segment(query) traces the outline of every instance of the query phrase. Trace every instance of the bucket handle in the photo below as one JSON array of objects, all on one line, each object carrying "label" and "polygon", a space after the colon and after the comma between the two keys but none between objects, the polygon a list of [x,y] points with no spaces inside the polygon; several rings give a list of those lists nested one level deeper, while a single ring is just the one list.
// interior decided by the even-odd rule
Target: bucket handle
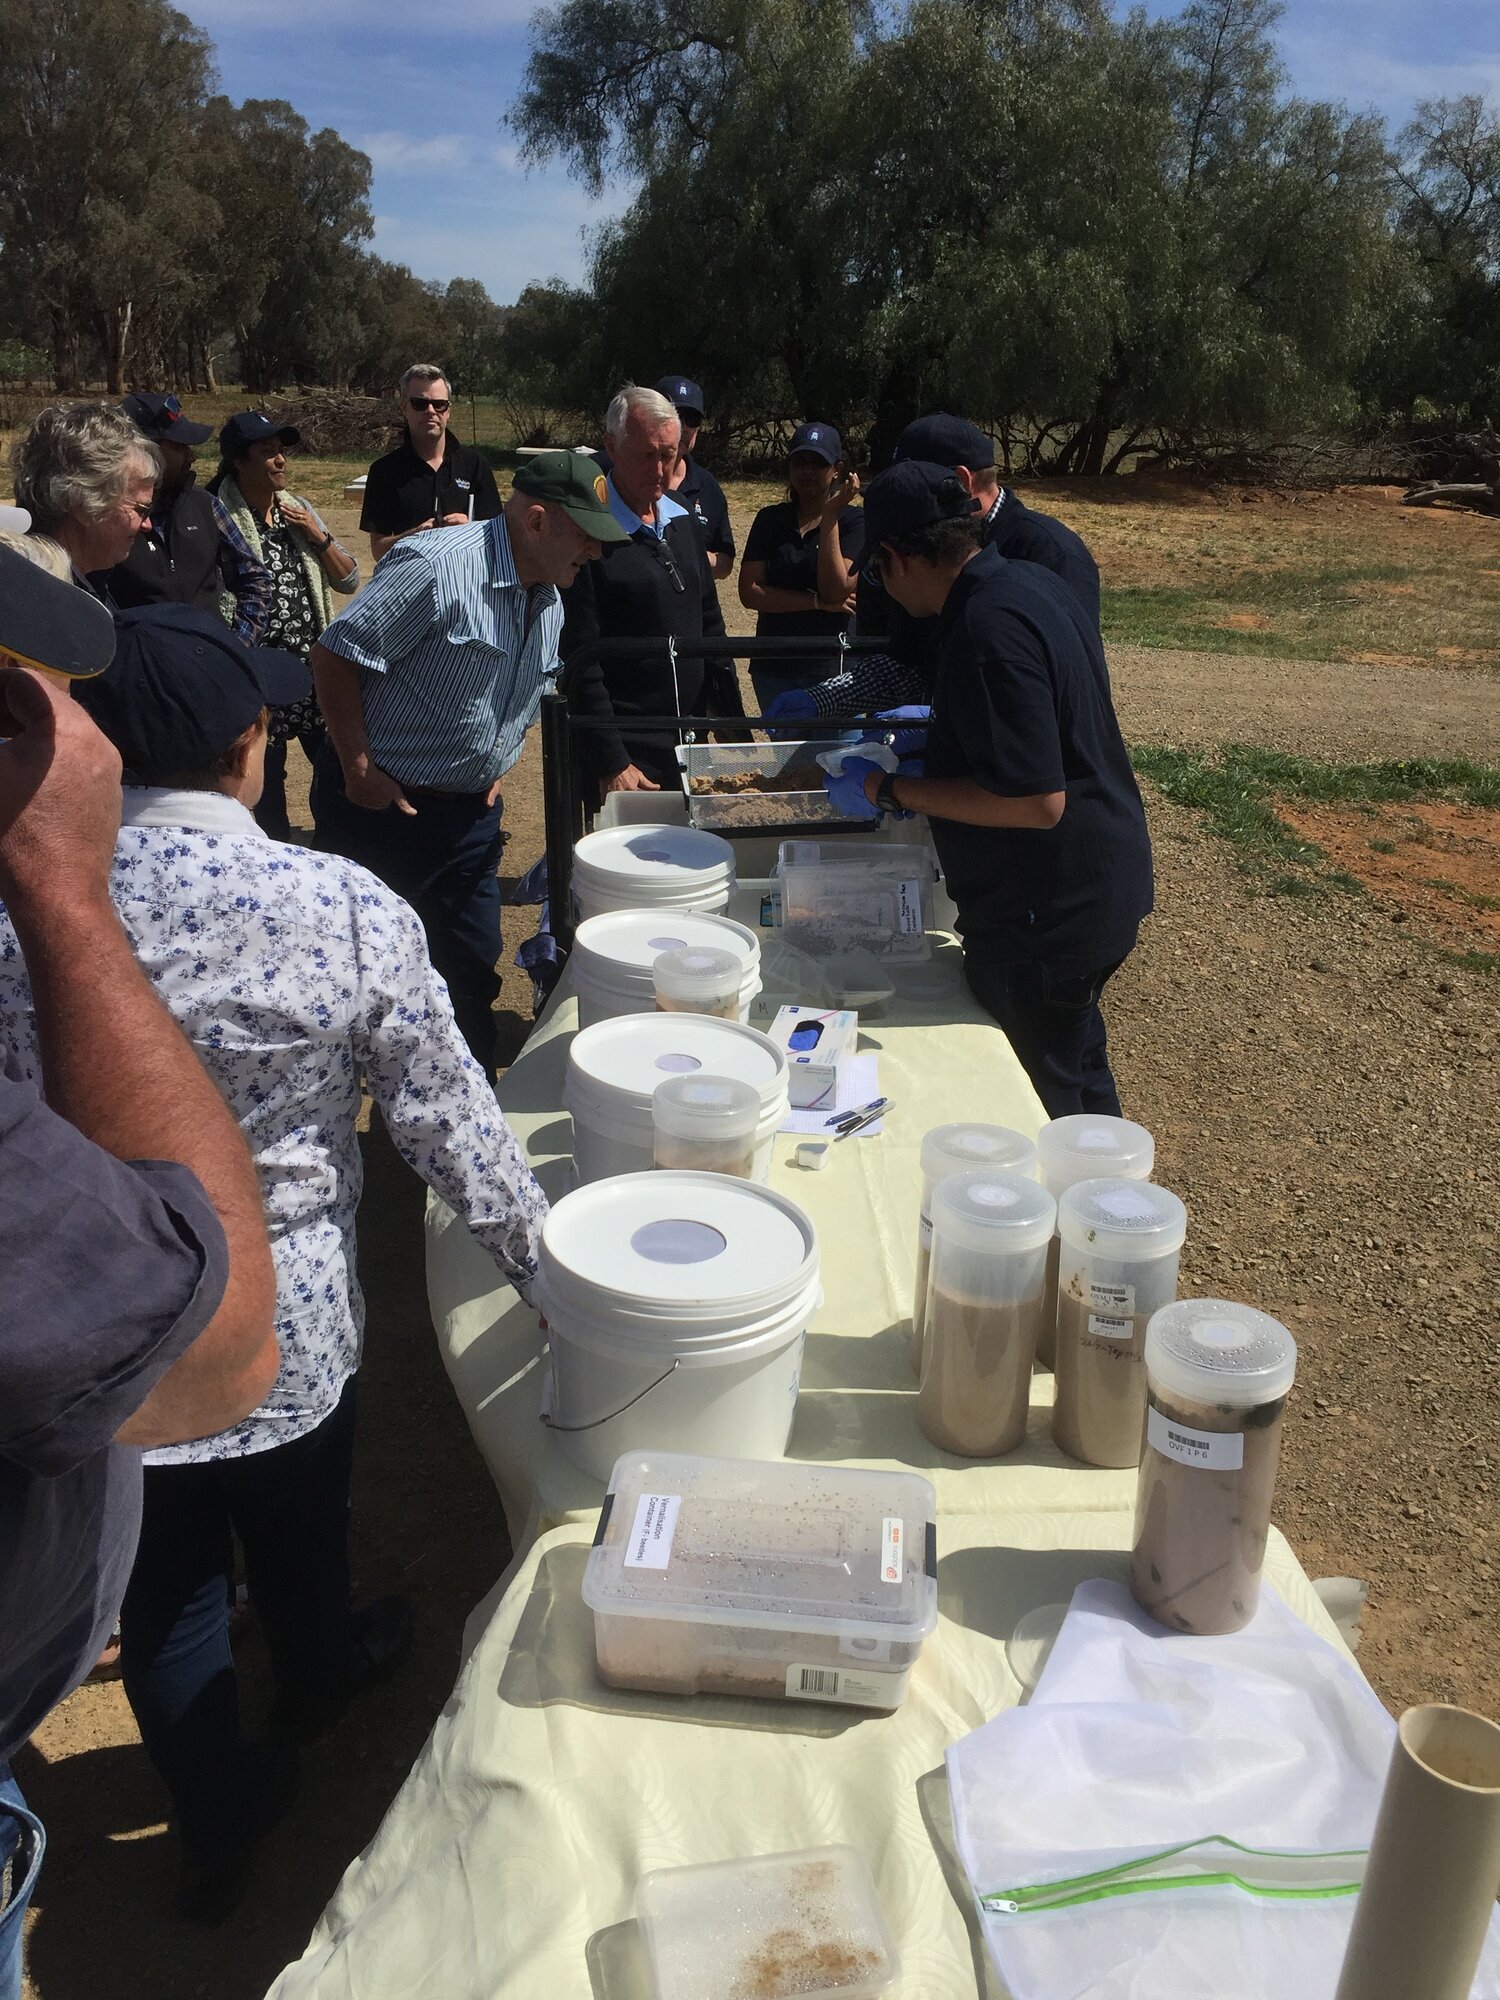
[{"label": "bucket handle", "polygon": [[561,1424],[545,1411],[541,1413],[541,1422],[556,1431],[570,1434],[587,1431],[602,1426],[627,1411],[668,1378],[680,1366],[680,1360],[674,1360],[666,1371],[625,1403],[605,1416],[587,1423],[574,1425]]}]

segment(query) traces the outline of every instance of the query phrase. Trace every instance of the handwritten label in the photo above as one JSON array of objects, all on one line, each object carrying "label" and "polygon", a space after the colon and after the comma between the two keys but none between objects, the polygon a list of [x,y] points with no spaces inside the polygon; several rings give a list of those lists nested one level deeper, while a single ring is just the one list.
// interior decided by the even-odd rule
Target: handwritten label
[{"label": "handwritten label", "polygon": [[1089,1335],[1113,1341],[1128,1341],[1133,1337],[1134,1325],[1133,1318],[1096,1313],[1090,1313],[1087,1324]]}]

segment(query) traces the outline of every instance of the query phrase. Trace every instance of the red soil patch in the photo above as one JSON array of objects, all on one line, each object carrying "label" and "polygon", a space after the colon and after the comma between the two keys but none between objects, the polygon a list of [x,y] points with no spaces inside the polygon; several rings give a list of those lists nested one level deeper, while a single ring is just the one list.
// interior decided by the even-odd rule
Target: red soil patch
[{"label": "red soil patch", "polygon": [[1357,878],[1381,902],[1431,940],[1450,950],[1500,952],[1500,810],[1459,805],[1402,803],[1370,807],[1293,804],[1280,801],[1277,814],[1300,835],[1318,845],[1336,865]]}]

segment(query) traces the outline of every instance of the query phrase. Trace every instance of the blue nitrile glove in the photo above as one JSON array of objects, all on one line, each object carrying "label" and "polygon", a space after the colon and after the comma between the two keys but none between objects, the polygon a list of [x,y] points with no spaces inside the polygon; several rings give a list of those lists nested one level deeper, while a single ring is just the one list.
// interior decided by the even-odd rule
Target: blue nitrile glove
[{"label": "blue nitrile glove", "polygon": [[877,820],[880,816],[878,808],[869,801],[863,788],[869,773],[881,771],[881,767],[869,759],[851,756],[845,758],[838,774],[824,771],[824,786],[829,801],[840,814],[856,819]]},{"label": "blue nitrile glove", "polygon": [[816,705],[809,691],[801,688],[790,688],[777,695],[765,709],[763,715],[764,721],[816,719]]},{"label": "blue nitrile glove", "polygon": [[[923,725],[895,729],[891,745],[899,758],[925,755],[931,714],[930,705],[907,705],[879,713],[877,720],[893,724]],[[918,769],[907,775],[923,775],[922,769]]]}]

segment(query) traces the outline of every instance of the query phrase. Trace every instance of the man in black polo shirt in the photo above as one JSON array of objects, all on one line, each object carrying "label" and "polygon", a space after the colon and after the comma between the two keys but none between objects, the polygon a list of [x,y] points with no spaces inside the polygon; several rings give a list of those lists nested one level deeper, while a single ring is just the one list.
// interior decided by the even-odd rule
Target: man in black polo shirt
[{"label": "man in black polo shirt", "polygon": [[912,616],[936,621],[936,641],[926,755],[892,776],[857,758],[828,787],[834,803],[854,817],[901,811],[925,813],[958,917],[969,987],[1004,1030],[1051,1117],[1080,1112],[1119,1114],[1119,1098],[1109,1067],[1099,993],[1132,948],[1153,900],[1151,851],[1141,801],[1113,709],[1102,643],[1076,594],[1049,569],[982,547],[971,493],[946,466],[905,460],[880,474],[865,493],[866,545],[877,550],[885,589]]},{"label": "man in black polo shirt", "polygon": [[408,368],[400,378],[399,395],[407,435],[396,449],[376,460],[368,470],[359,528],[368,534],[373,561],[378,562],[395,540],[433,528],[491,519],[502,511],[492,468],[480,450],[453,440],[448,430],[451,402],[449,385],[439,367],[418,363]]},{"label": "man in black polo shirt", "polygon": [[669,373],[658,381],[655,389],[676,407],[681,425],[678,463],[667,490],[691,513],[703,544],[711,576],[717,581],[730,576],[736,552],[727,500],[716,477],[693,458],[704,417],[704,397],[699,385],[683,375]]},{"label": "man in black polo shirt", "polygon": [[176,396],[140,392],[125,398],[119,407],[161,452],[164,470],[153,501],[151,518],[134,540],[129,556],[107,573],[107,587],[115,605],[123,610],[155,603],[186,603],[220,614],[226,594],[234,599],[233,631],[247,646],[258,644],[267,626],[273,588],[268,570],[250,548],[218,499],[195,484],[194,461],[197,447],[210,438],[211,427],[187,419]]}]

